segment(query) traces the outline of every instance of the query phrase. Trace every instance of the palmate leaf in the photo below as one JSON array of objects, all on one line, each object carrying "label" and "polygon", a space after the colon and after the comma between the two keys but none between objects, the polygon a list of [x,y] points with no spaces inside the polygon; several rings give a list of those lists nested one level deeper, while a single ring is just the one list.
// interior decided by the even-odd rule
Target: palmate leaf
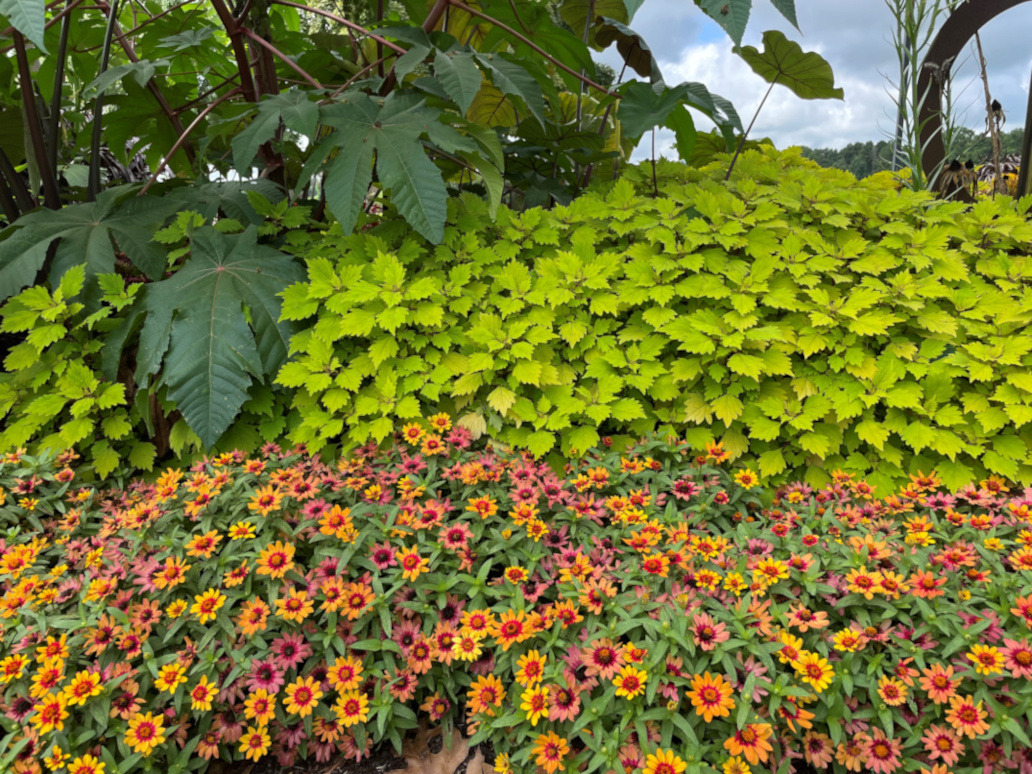
[{"label": "palmate leaf", "polygon": [[235,135],[232,141],[234,164],[239,172],[246,175],[261,145],[272,138],[277,130],[281,121],[290,129],[310,138],[314,137],[319,117],[319,109],[316,103],[308,99],[308,93],[297,89],[293,89],[262,100],[259,104],[256,116],[247,128]]},{"label": "palmate leaf", "polygon": [[[447,211],[447,190],[439,170],[427,157],[422,138],[432,124],[440,125],[441,111],[426,107],[425,101],[412,96],[392,94],[381,102],[361,93],[355,93],[344,101],[322,108],[322,122],[338,130],[326,139],[321,150],[340,148],[340,153],[328,168],[326,179],[327,203],[346,234],[353,229],[362,203],[372,179],[372,153],[376,151],[376,166],[382,186],[391,190],[392,199],[400,213],[411,226],[435,244],[442,242]],[[325,154],[317,151],[314,155],[320,165]]]},{"label": "palmate leaf", "polygon": [[[50,271],[50,279],[55,285],[68,269],[85,262],[88,280],[95,275],[113,273],[115,268],[115,245],[122,250],[134,265],[152,279],[160,278],[166,262],[164,247],[151,241],[154,233],[177,208],[175,202],[156,197],[135,197],[135,187],[123,186],[102,191],[94,202],[69,206],[57,211],[41,209],[19,218],[16,224],[1,232],[0,251],[0,300],[6,299],[34,281],[43,264],[50,244],[59,239]],[[96,283],[87,281],[87,295]]]},{"label": "palmate leaf", "polygon": [[472,53],[457,51],[438,51],[434,60],[434,69],[446,91],[459,107],[461,113],[465,114],[479,89],[483,78],[476,64]]},{"label": "palmate leaf", "polygon": [[741,122],[730,102],[709,92],[702,83],[685,82],[673,87],[668,87],[660,81],[651,85],[638,81],[632,81],[621,88],[622,96],[617,115],[621,123],[624,136],[635,139],[639,138],[647,131],[658,125],[664,125],[668,118],[679,105],[684,105],[698,110],[715,122],[725,136],[737,129],[741,132]]},{"label": "palmate leaf", "polygon": [[799,44],[787,39],[783,33],[774,30],[763,33],[764,52],[760,52],[754,46],[746,46],[735,50],[755,72],[770,83],[778,83],[786,86],[802,99],[823,99],[832,98],[843,99],[843,89],[834,87],[834,76],[830,64],[817,53],[803,51]]},{"label": "palmate leaf", "polygon": [[[225,235],[207,226],[192,233],[190,259],[171,278],[148,286],[146,300],[147,317],[141,331],[141,353],[146,342],[151,365],[164,354],[164,371],[160,382],[168,386],[168,395],[206,447],[212,447],[238,414],[254,377],[262,378],[274,375],[286,359],[289,339],[296,331],[296,324],[279,321],[281,302],[277,294],[290,285],[303,279],[306,273],[290,257],[270,247],[257,245],[257,230],[252,226],[239,235]],[[245,305],[250,315],[250,325],[244,313]]]}]

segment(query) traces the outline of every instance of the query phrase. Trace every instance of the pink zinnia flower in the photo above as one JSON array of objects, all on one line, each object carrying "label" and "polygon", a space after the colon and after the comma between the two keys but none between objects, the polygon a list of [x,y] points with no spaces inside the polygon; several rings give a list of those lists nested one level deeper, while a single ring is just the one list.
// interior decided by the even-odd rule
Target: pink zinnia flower
[{"label": "pink zinnia flower", "polygon": [[1032,678],[1032,652],[1026,640],[1017,641],[1005,638],[1003,653],[1005,660],[1005,665],[1015,677],[1021,677],[1027,679]]},{"label": "pink zinnia flower", "polygon": [[247,679],[247,685],[250,691],[255,691],[263,688],[271,694],[278,692],[285,682],[282,672],[271,659],[267,660],[256,660],[252,662],[250,674]]},{"label": "pink zinnia flower", "polygon": [[548,718],[551,722],[562,721],[573,721],[579,713],[581,704],[579,694],[576,690],[554,685],[550,688],[550,704]]},{"label": "pink zinnia flower", "polygon": [[899,755],[901,750],[901,742],[896,739],[888,739],[880,728],[874,728],[873,736],[867,743],[865,750],[867,756],[866,767],[877,774],[892,774],[900,765]]},{"label": "pink zinnia flower", "polygon": [[386,541],[382,544],[374,544],[371,549],[370,558],[378,570],[382,571],[390,567],[397,566],[397,562],[395,558],[395,549]]},{"label": "pink zinnia flower", "polygon": [[272,642],[271,648],[277,665],[283,669],[295,667],[303,662],[306,658],[312,654],[312,648],[300,633],[292,632],[283,635]]},{"label": "pink zinnia flower", "polygon": [[691,630],[694,643],[704,651],[711,651],[715,649],[716,645],[728,640],[730,636],[724,624],[716,622],[706,613],[697,613],[693,618]]}]

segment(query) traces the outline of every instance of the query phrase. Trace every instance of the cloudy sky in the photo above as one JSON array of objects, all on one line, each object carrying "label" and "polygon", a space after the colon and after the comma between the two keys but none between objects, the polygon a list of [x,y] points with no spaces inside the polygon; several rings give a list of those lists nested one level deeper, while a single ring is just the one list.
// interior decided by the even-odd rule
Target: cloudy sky
[{"label": "cloudy sky", "polygon": [[[796,98],[789,90],[776,86],[756,123],[752,137],[770,137],[779,148],[794,145],[839,148],[851,142],[886,139],[893,134],[895,118],[891,83],[898,82],[898,64],[891,40],[893,18],[883,0],[795,0],[801,33],[793,29],[767,0],[756,0],[743,43],[762,49],[762,32],[771,29],[782,30],[806,50],[818,52],[831,63],[838,86],[845,90],[845,101],[807,101]],[[697,81],[732,101],[746,126],[769,86],[732,52],[732,41],[689,0],[646,0],[629,26],[642,35],[658,57],[666,82]],[[1032,62],[1032,48],[1028,43],[1032,22],[1032,2],[1005,12],[984,29],[981,34],[992,93],[1005,107],[1008,129],[1024,124]],[[973,41],[955,65],[957,102],[962,111],[961,123],[975,128],[984,127],[984,93],[977,69]],[[670,149],[673,135],[663,130],[657,137],[657,148]],[[618,69],[622,63],[614,47],[600,57]]]}]

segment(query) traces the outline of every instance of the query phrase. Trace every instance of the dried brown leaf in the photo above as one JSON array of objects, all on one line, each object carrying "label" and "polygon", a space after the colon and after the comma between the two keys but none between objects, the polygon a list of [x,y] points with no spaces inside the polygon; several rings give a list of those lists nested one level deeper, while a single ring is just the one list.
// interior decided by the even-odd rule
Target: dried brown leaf
[{"label": "dried brown leaf", "polygon": [[403,745],[403,755],[407,764],[406,771],[412,774],[454,774],[466,759],[469,751],[468,743],[458,729],[453,729],[450,744],[442,743],[442,749],[437,753],[433,753],[428,744],[429,740],[441,732],[441,728],[431,729],[421,726],[416,735]]}]

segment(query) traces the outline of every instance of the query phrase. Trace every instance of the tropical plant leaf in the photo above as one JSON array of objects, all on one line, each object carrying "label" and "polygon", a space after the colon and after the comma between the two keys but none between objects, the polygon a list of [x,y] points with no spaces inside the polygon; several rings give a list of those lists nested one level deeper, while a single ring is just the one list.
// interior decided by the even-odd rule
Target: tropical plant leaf
[{"label": "tropical plant leaf", "polygon": [[423,136],[442,147],[470,151],[479,147],[440,121],[444,114],[413,95],[392,94],[383,100],[376,100],[361,92],[342,101],[323,108],[321,122],[336,129],[316,151],[306,168],[308,174],[322,163],[329,151],[340,147],[340,152],[327,169],[326,181],[327,203],[346,233],[353,229],[372,178],[372,157],[376,153],[376,168],[381,184],[391,191],[392,200],[400,213],[411,226],[435,244],[442,241],[447,210],[447,190],[439,170],[427,156]]},{"label": "tropical plant leaf", "polygon": [[604,17],[595,31],[595,43],[602,48],[606,48],[615,42],[618,51],[626,64],[640,76],[649,78],[654,83],[664,81],[656,59],[648,46],[640,35],[622,23],[614,19]]},{"label": "tropical plant leaf", "polygon": [[669,116],[680,103],[700,111],[714,122],[725,136],[732,136],[735,130],[741,131],[741,123],[736,111],[726,99],[710,93],[702,83],[685,82],[673,87],[668,87],[661,82],[650,85],[639,81],[631,81],[622,88],[622,96],[617,115],[621,122],[624,136],[637,140],[646,131],[656,126],[665,124]]},{"label": "tropical plant leaf", "polygon": [[[170,278],[148,287],[147,309],[164,312],[149,315],[141,331],[141,349],[145,341],[160,345],[167,340],[161,383],[168,386],[168,395],[206,447],[212,447],[238,414],[254,378],[271,377],[286,360],[289,337],[296,332],[296,324],[279,320],[281,303],[278,294],[305,276],[304,270],[280,251],[257,244],[257,228],[251,227],[239,235],[226,235],[206,226],[192,233],[190,259]],[[250,325],[244,311],[245,305],[250,316]]]},{"label": "tropical plant leaf", "polygon": [[0,16],[6,16],[12,26],[40,49],[44,54],[48,53],[44,42],[46,18],[46,5],[45,0],[0,0]]},{"label": "tropical plant leaf", "polygon": [[672,111],[666,121],[665,126],[675,132],[675,145],[681,160],[687,162],[692,156],[696,143],[697,131],[690,113],[686,108],[680,108]]},{"label": "tropical plant leaf", "polygon": [[72,205],[57,211],[42,209],[27,214],[0,234],[8,236],[0,244],[0,300],[6,299],[34,281],[36,273],[42,268],[49,246],[59,239],[50,271],[50,279],[55,285],[70,267],[85,263],[87,275],[86,296],[88,300],[95,284],[89,281],[94,275],[112,273],[115,269],[115,244],[138,269],[152,279],[159,279],[165,267],[166,255],[162,246],[151,241],[153,234],[177,208],[177,203],[154,196],[134,197],[135,187],[122,186],[101,192],[94,202]]},{"label": "tropical plant leaf", "polygon": [[112,67],[100,74],[83,89],[83,97],[91,97],[102,91],[106,91],[111,85],[131,75],[140,86],[146,86],[147,82],[153,77],[158,67],[165,67],[170,64],[169,60],[160,59],[158,60],[141,60]]},{"label": "tropical plant leaf", "polygon": [[696,4],[720,26],[725,30],[736,46],[740,46],[751,13],[752,0],[695,0]]},{"label": "tropical plant leaf", "polygon": [[504,94],[521,98],[526,104],[532,115],[543,125],[545,121],[544,114],[544,99],[541,86],[531,73],[521,64],[510,60],[505,54],[477,54],[477,60],[487,72],[494,86]]},{"label": "tropical plant leaf", "polygon": [[319,109],[316,103],[308,99],[308,94],[298,89],[292,89],[262,100],[258,105],[257,114],[248,127],[233,137],[232,144],[235,168],[243,174],[249,170],[260,146],[274,136],[281,121],[290,129],[310,138],[314,136],[319,118]]},{"label": "tropical plant leaf", "polygon": [[774,6],[798,31],[799,28],[795,6],[795,0],[770,0]]},{"label": "tropical plant leaf", "polygon": [[625,7],[627,12],[628,23],[633,20],[633,18],[641,6],[644,2],[644,0],[624,0]]},{"label": "tropical plant leaf", "polygon": [[834,87],[834,76],[830,64],[817,53],[803,51],[799,44],[787,39],[782,32],[771,30],[763,34],[764,51],[760,52],[753,46],[742,47],[735,51],[750,65],[751,69],[770,83],[779,83],[786,86],[802,99],[824,99],[831,98],[844,99],[843,89]]},{"label": "tropical plant leaf", "polygon": [[597,17],[606,17],[626,24],[629,20],[627,5],[624,0],[564,0],[559,7],[560,16],[567,23],[578,38],[583,38],[585,30],[595,26]]},{"label": "tropical plant leaf", "polygon": [[496,127],[512,127],[518,123],[518,114],[515,105],[512,100],[499,89],[490,83],[484,83],[466,115],[467,119],[479,125],[491,128]]},{"label": "tropical plant leaf", "polygon": [[434,60],[434,68],[437,75],[449,96],[459,106],[461,114],[465,114],[480,88],[483,78],[472,53],[457,51],[438,51]]}]

